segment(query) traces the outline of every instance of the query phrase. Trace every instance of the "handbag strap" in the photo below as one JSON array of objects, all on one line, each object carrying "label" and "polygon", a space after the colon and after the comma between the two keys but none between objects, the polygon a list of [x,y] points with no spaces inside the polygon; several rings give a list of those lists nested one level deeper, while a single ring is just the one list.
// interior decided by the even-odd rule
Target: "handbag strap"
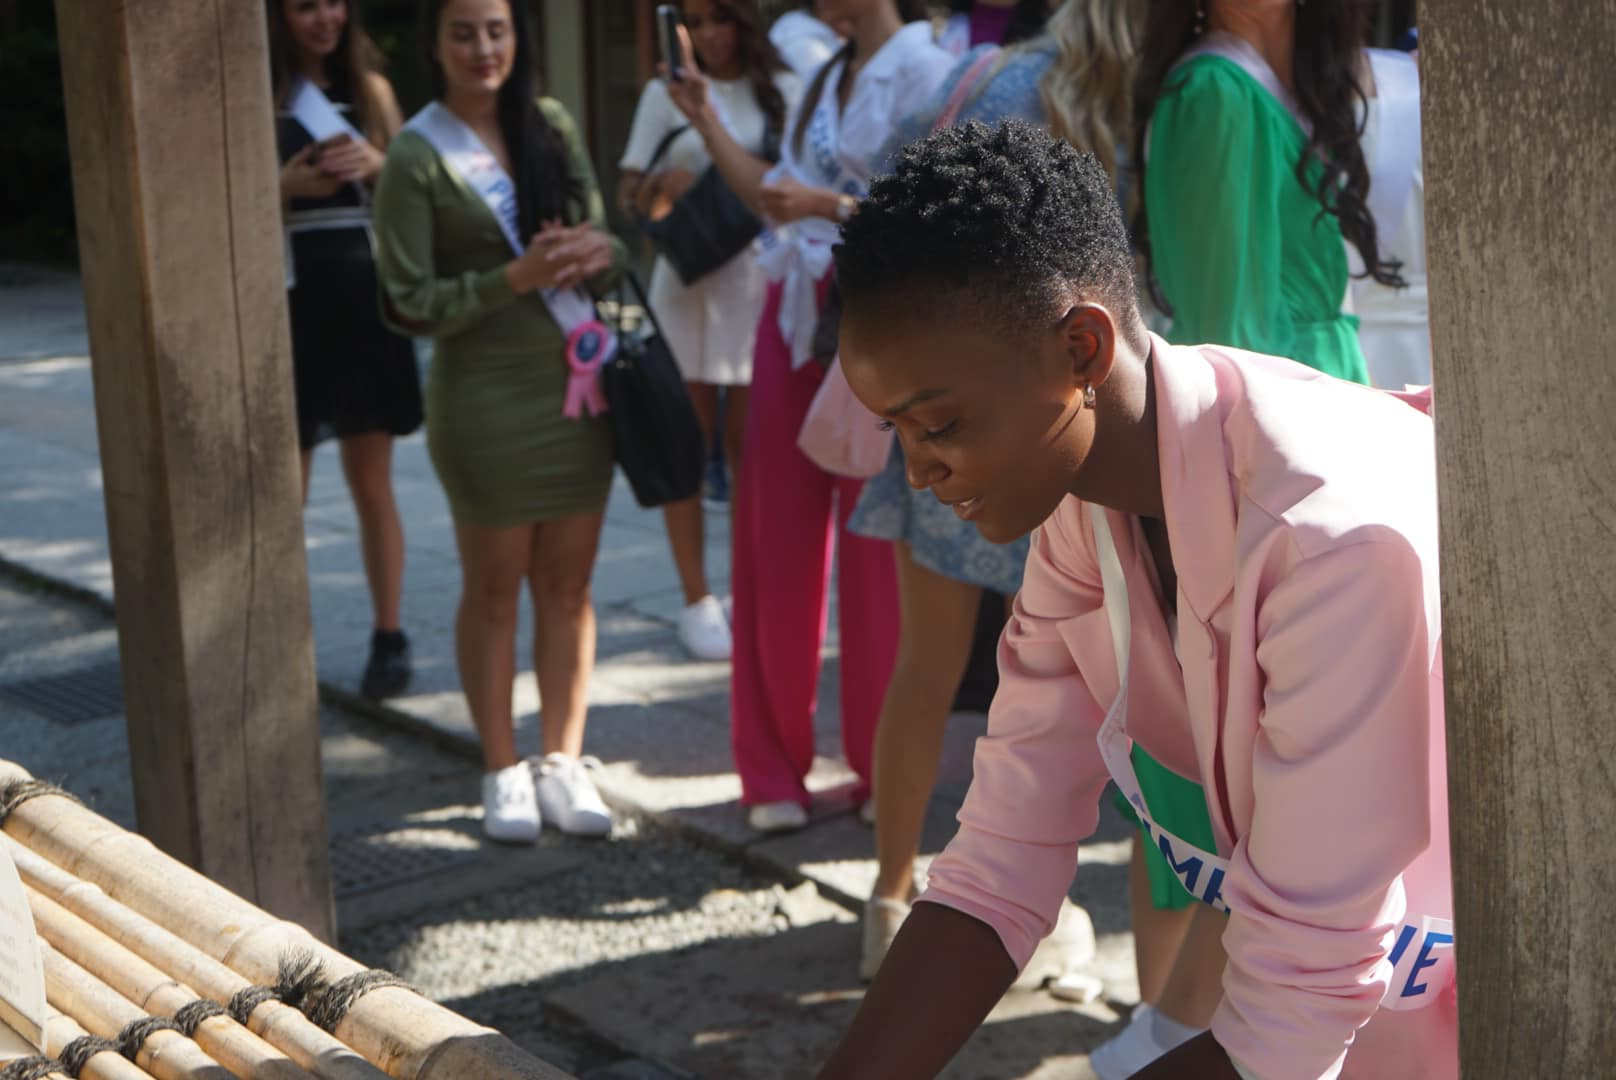
[{"label": "handbag strap", "polygon": [[660,140],[647,164],[641,171],[643,175],[650,175],[656,165],[663,157],[675,139],[691,128],[686,124],[678,127],[669,132]]},{"label": "handbag strap", "polygon": [[632,268],[624,270],[617,287],[617,296],[616,329],[621,338],[623,331],[624,291],[625,285],[632,291],[647,319],[658,337],[666,339],[659,321],[649,301],[647,293],[636,272]]},{"label": "handbag strap", "polygon": [[996,45],[983,50],[961,76],[934,123],[933,130],[938,130],[951,126],[972,96],[982,79],[999,58],[1002,50]]}]

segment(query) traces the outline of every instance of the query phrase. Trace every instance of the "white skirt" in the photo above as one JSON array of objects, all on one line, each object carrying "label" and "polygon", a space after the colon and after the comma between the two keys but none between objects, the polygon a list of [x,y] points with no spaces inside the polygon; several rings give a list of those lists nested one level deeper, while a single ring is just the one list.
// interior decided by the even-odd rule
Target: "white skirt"
[{"label": "white skirt", "polygon": [[663,334],[687,382],[726,386],[747,385],[751,382],[756,329],[766,294],[767,281],[749,246],[721,267],[687,287],[664,258],[658,257],[653,268],[649,299]]}]

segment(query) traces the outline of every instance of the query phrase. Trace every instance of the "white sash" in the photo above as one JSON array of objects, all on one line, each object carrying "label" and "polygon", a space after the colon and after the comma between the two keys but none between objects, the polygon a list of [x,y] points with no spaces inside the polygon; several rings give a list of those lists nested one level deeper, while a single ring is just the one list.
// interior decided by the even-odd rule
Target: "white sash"
[{"label": "white sash", "polygon": [[964,14],[953,14],[946,18],[936,35],[936,44],[956,57],[962,56],[971,49],[971,29],[969,16]]},{"label": "white sash", "polygon": [[[527,248],[519,236],[517,195],[514,184],[498,160],[467,125],[439,102],[430,103],[407,122],[405,128],[422,136],[434,147],[443,161],[489,209],[515,255],[521,256]],[[541,297],[565,336],[571,337],[580,327],[599,321],[592,299],[581,288],[541,290]]]},{"label": "white sash", "polygon": [[343,133],[356,140],[363,141],[364,137],[332,104],[320,88],[304,77],[298,75],[293,82],[288,96],[287,111],[310,135],[316,143]]},{"label": "white sash", "polygon": [[[770,281],[782,283],[782,295],[777,322],[783,338],[790,348],[792,371],[801,368],[811,356],[813,338],[819,315],[817,284],[829,269],[841,226],[826,219],[813,217],[765,230],[754,242],[754,255]],[[838,88],[845,64],[827,78],[803,134],[801,154],[794,149],[793,140],[787,139],[782,160],[765,177],[765,183],[787,174],[803,183],[863,198],[867,187],[844,168],[836,153],[839,133]]]},{"label": "white sash", "polygon": [[[1109,625],[1118,671],[1118,692],[1097,735],[1098,747],[1112,779],[1137,814],[1147,836],[1157,845],[1175,876],[1193,896],[1220,911],[1230,911],[1221,889],[1228,872],[1228,860],[1185,841],[1152,821],[1132,761],[1133,740],[1127,734],[1127,703],[1132,628],[1126,580],[1106,513],[1098,504],[1088,503],[1102,578],[1103,605]],[[1381,1004],[1391,1010],[1413,1010],[1432,1003],[1454,979],[1453,925],[1450,919],[1407,912],[1383,964],[1389,966],[1388,987]]]},{"label": "white sash", "polygon": [[1417,64],[1407,53],[1371,48],[1367,51],[1376,88],[1376,107],[1379,121],[1372,160],[1367,163],[1371,181],[1367,201],[1383,245],[1396,235],[1407,212],[1414,185],[1414,174],[1421,141],[1420,92]]}]

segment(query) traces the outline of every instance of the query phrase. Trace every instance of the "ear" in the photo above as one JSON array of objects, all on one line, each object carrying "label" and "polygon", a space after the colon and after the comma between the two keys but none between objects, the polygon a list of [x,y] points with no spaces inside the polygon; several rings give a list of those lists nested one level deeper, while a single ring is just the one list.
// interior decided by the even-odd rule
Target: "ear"
[{"label": "ear", "polygon": [[1068,312],[1061,325],[1062,342],[1067,354],[1075,381],[1085,386],[1099,387],[1108,379],[1114,367],[1117,333],[1114,317],[1104,306],[1086,301],[1078,301]]}]

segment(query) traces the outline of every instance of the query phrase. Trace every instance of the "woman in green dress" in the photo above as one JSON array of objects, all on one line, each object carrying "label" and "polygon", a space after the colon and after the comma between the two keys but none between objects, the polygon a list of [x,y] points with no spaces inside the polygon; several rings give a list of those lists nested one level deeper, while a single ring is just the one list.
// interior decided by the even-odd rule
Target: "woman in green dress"
[{"label": "woman in green dress", "polygon": [[[1157,305],[1173,320],[1167,338],[1175,344],[1216,343],[1289,358],[1350,381],[1369,383],[1353,316],[1343,310],[1348,284],[1347,241],[1353,244],[1381,283],[1400,284],[1396,265],[1382,261],[1367,203],[1368,172],[1358,141],[1362,60],[1369,5],[1362,0],[1174,0],[1153,5],[1135,91],[1136,147],[1144,194],[1135,231]],[[1136,843],[1131,879],[1141,999],[1156,1009],[1140,1008],[1128,1030],[1092,1057],[1101,1077],[1125,1076],[1207,1026],[1221,994],[1223,916],[1193,902],[1153,845]],[[1135,747],[1134,762],[1147,801],[1168,827],[1192,843],[1208,846],[1214,841],[1201,784],[1171,772]]]},{"label": "woman in green dress", "polygon": [[[612,822],[581,761],[588,680],[594,660],[595,623],[589,587],[613,468],[612,438],[603,418],[569,405],[569,345],[558,318],[594,309],[575,289],[607,287],[626,259],[622,245],[603,230],[603,203],[573,120],[558,103],[535,96],[529,33],[509,0],[427,0],[426,21],[436,99],[395,138],[376,190],[374,215],[384,307],[390,321],[406,332],[435,339],[426,397],[427,445],[452,511],[464,579],[455,630],[459,673],[484,752],[484,830],[493,839],[531,843],[543,818],[564,831],[600,836]],[[542,757],[525,764],[515,749],[511,705],[518,606],[525,582],[535,607],[534,664],[542,706]]]}]

